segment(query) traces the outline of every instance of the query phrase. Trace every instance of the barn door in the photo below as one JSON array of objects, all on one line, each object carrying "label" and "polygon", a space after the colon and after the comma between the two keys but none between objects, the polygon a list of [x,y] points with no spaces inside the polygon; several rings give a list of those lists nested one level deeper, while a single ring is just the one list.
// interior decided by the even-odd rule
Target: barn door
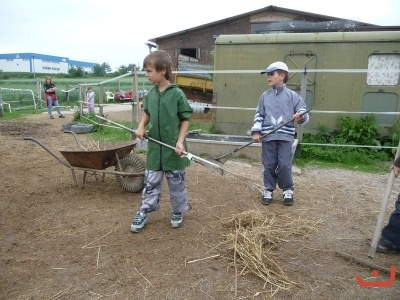
[{"label": "barn door", "polygon": [[[311,52],[305,53],[292,53],[286,56],[284,61],[287,65],[290,70],[302,70],[306,67],[306,70],[312,69],[316,69],[317,65],[317,56]],[[314,101],[315,89],[315,85],[316,73],[314,72],[311,73],[307,71],[307,84],[306,99],[304,99],[308,108],[312,109]],[[300,94],[300,90],[302,77],[302,72],[289,72],[289,79],[286,85],[291,89]]]}]

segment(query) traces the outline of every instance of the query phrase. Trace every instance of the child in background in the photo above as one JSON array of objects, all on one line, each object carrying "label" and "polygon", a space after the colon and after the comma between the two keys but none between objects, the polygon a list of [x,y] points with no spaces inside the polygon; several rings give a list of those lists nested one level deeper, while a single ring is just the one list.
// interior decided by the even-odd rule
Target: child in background
[{"label": "child in background", "polygon": [[254,119],[254,123],[251,129],[253,140],[255,142],[262,142],[263,181],[264,188],[261,203],[267,205],[271,203],[276,184],[283,190],[283,199],[284,205],[293,205],[294,200],[293,197],[294,183],[292,175],[292,145],[294,140],[295,132],[294,122],[288,124],[275,132],[268,135],[261,140],[261,135],[265,134],[281,124],[286,122],[293,118],[300,124],[304,124],[308,122],[309,118],[308,114],[300,115],[307,110],[306,105],[301,96],[286,87],[289,71],[287,66],[284,62],[276,61],[269,66],[260,74],[267,74],[268,83],[271,88],[263,93],[260,98]]},{"label": "child in background", "polygon": [[143,67],[146,73],[145,75],[154,86],[149,92],[143,103],[144,114],[136,131],[136,138],[144,139],[146,132],[145,127],[149,125],[148,136],[167,144],[175,146],[175,151],[149,140],[145,174],[145,187],[142,194],[141,205],[133,220],[130,230],[135,233],[141,231],[148,220],[148,213],[159,210],[163,177],[165,175],[168,183],[171,209],[170,227],[177,228],[183,225],[183,215],[189,208],[185,183],[185,169],[189,164],[189,160],[185,157],[180,157],[186,149],[185,137],[189,126],[189,119],[193,111],[181,89],[175,84],[171,84],[172,72],[172,60],[168,53],[159,49],[147,55],[144,60]]},{"label": "child in background", "polygon": [[91,86],[87,88],[86,98],[88,110],[89,113],[93,113],[94,111],[94,101],[95,103],[94,97],[95,99],[95,94]]}]

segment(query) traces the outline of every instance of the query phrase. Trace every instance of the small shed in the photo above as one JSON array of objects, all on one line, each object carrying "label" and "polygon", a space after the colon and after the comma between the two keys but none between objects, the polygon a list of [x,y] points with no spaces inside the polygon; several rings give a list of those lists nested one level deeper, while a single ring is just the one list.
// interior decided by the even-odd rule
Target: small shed
[{"label": "small shed", "polygon": [[[213,86],[214,94],[214,105],[221,107],[230,107],[234,109],[217,109],[215,113],[216,128],[227,134],[244,135],[251,128],[255,111],[260,95],[269,88],[265,75],[259,73],[274,61],[284,61],[289,66],[289,76],[288,87],[304,96],[307,106],[313,110],[359,112],[351,115],[353,117],[360,117],[370,112],[400,112],[399,100],[400,94],[400,31],[395,31],[369,32],[334,32],[266,34],[219,35],[215,43],[215,70]],[[321,124],[330,128],[337,128],[337,114],[312,114],[311,121],[303,128],[309,131],[316,130]],[[398,115],[376,114],[376,120],[382,133],[389,132],[391,127],[398,121]],[[306,90],[301,93],[302,77],[306,73]]]}]

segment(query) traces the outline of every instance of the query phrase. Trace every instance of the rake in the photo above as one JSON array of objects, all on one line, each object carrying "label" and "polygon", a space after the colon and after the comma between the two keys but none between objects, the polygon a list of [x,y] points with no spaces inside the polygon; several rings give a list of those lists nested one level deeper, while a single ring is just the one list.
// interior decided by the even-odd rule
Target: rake
[{"label": "rake", "polygon": [[[231,158],[235,153],[244,148],[254,143],[254,141],[252,141],[248,143],[238,147],[231,151],[212,159],[214,160],[222,164],[223,164]],[[294,121],[295,119],[296,118],[292,118],[292,119],[282,124],[270,131],[264,134],[260,137],[262,139],[267,136]],[[309,109],[304,112],[299,115],[303,115],[312,110],[310,109]]]},{"label": "rake", "polygon": [[[224,176],[225,170],[218,165],[209,161],[184,151],[183,156],[190,160],[195,162],[212,170]],[[102,120],[133,133],[135,133],[136,132],[132,129],[123,125],[103,117],[102,116],[96,115],[96,117]],[[175,147],[171,146],[146,135],[144,137],[147,139],[156,143],[172,150],[175,150]]]}]

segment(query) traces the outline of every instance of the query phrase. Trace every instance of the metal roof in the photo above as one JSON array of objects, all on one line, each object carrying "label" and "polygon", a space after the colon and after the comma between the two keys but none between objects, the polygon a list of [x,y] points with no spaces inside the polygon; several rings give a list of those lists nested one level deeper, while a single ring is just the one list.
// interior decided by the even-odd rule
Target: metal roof
[{"label": "metal roof", "polygon": [[210,26],[216,25],[233,21],[237,19],[241,18],[255,14],[265,12],[285,12],[316,18],[321,19],[325,19],[326,21],[337,20],[342,20],[351,21],[359,26],[380,27],[379,25],[375,25],[373,24],[360,22],[348,19],[339,18],[331,16],[324,15],[289,9],[271,5],[260,9],[256,10],[245,13],[227,18],[216,21],[187,29],[162,36],[151,39],[148,40],[156,43],[157,39],[162,39],[189,32],[194,30],[206,28]]},{"label": "metal roof", "polygon": [[215,42],[216,45],[223,44],[266,44],[264,43],[273,44],[286,44],[310,42],[313,43],[323,43],[325,42],[330,43],[334,42],[357,41],[369,42],[372,41],[400,41],[400,35],[398,31],[374,31],[372,32],[330,32],[296,33],[292,33],[278,34],[274,33],[266,34],[256,34],[222,35],[218,36]]}]

